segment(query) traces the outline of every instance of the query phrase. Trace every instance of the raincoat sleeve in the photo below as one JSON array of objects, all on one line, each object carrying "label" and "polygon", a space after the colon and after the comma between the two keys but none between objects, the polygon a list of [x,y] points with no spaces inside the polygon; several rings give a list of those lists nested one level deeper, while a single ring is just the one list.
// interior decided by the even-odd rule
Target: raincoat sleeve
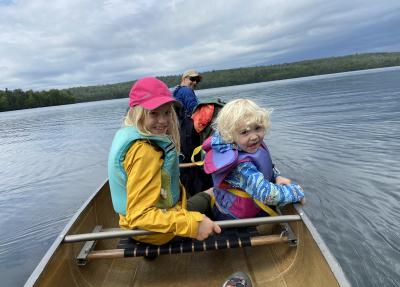
[{"label": "raincoat sleeve", "polygon": [[282,206],[290,203],[299,202],[304,197],[304,193],[301,187],[295,183],[288,185],[281,185],[275,184],[267,180],[252,162],[243,162],[238,165],[227,177],[225,180],[234,187],[239,188],[247,192],[251,197],[260,201],[268,205],[275,205]]},{"label": "raincoat sleeve", "polygon": [[166,210],[157,208],[156,205],[160,196],[161,182],[162,151],[158,150],[148,142],[142,141],[137,141],[132,146],[127,153],[123,164],[127,174],[127,197],[126,216],[120,216],[120,225],[125,228],[134,229],[143,229],[163,233],[170,233],[165,234],[146,236],[143,238],[154,238],[147,240],[141,240],[154,244],[162,244],[168,241],[177,235],[179,236],[196,238],[199,223],[205,216],[198,212],[190,212],[186,210],[186,197],[182,190],[181,200],[173,207]]}]

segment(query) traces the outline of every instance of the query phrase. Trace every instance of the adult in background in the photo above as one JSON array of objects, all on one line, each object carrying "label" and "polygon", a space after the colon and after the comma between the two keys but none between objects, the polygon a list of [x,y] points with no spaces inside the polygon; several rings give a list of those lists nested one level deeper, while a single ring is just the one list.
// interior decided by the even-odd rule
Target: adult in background
[{"label": "adult in background", "polygon": [[189,70],[184,72],[181,79],[181,83],[175,89],[173,95],[177,100],[181,102],[183,106],[182,109],[184,114],[189,117],[191,116],[194,109],[198,104],[198,99],[194,91],[194,90],[200,82],[202,78],[198,72],[194,70]]},{"label": "adult in background", "polygon": [[[180,162],[183,163],[187,163],[191,162],[191,157],[194,149],[202,144],[200,140],[200,135],[195,131],[192,114],[199,102],[194,90],[200,82],[202,78],[200,74],[192,69],[183,73],[180,84],[174,90],[173,95],[175,99],[182,103],[182,107],[176,109],[179,122],[181,153],[183,157]],[[195,167],[182,168],[180,171],[180,178],[182,183],[191,196],[197,193],[213,186],[211,177],[203,172],[203,168],[197,166]]]}]

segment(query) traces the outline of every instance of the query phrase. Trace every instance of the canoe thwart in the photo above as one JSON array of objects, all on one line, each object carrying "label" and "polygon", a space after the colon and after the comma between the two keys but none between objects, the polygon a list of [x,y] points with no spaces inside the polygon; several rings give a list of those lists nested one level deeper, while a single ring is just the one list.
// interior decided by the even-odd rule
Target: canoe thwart
[{"label": "canoe thwart", "polygon": [[256,228],[242,228],[225,231],[221,234],[217,234],[202,241],[186,238],[177,238],[171,242],[163,245],[158,246],[139,242],[131,238],[122,238],[116,249],[91,251],[87,256],[87,260],[100,259],[122,258],[129,257],[148,257],[152,258],[161,255],[167,255],[183,253],[198,252],[227,249],[240,248],[265,245],[271,244],[288,243],[289,241],[288,237],[277,234],[267,235],[261,235],[258,233]]},{"label": "canoe thwart", "polygon": [[[298,242],[296,234],[294,232],[290,226],[287,222],[280,223],[280,224],[283,231],[282,231],[281,235],[287,236],[289,243],[290,246],[297,246]],[[281,208],[280,207],[276,207],[276,209],[277,213],[281,216],[283,216],[283,213]]]},{"label": "canoe thwart", "polygon": [[[96,244],[97,241],[93,240],[89,241],[86,241],[79,253],[77,257],[76,256],[76,261],[78,265],[86,265],[87,261],[87,257],[94,248]],[[100,225],[96,225],[92,232],[95,233],[99,232],[102,230],[102,226]]]},{"label": "canoe thwart", "polygon": [[[85,241],[93,240],[106,239],[119,238],[135,236],[144,235],[154,234],[155,232],[144,230],[134,229],[136,230],[120,229],[114,229],[110,230],[97,232],[78,234],[66,235],[63,240],[63,243],[69,243]],[[298,215],[279,215],[281,216],[263,217],[231,220],[217,221],[216,222],[222,229],[226,228],[256,226],[264,224],[282,223],[286,223],[296,221],[301,221],[301,217]]]},{"label": "canoe thwart", "polygon": [[297,246],[298,242],[296,234],[294,232],[288,223],[281,223],[282,231],[281,235],[287,237],[290,246]]}]

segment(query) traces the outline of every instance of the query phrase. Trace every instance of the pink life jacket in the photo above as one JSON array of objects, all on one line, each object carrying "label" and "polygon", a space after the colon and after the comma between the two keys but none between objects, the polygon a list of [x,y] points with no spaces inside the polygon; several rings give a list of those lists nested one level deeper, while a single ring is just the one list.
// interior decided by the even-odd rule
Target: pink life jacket
[{"label": "pink life jacket", "polygon": [[204,168],[205,172],[212,175],[214,186],[214,192],[217,206],[221,209],[221,208],[227,213],[237,218],[248,218],[256,216],[261,211],[261,207],[245,192],[234,188],[224,181],[231,171],[241,162],[251,161],[264,176],[268,181],[272,181],[273,177],[273,164],[268,149],[264,143],[261,146],[255,153],[249,153],[240,151],[236,148],[233,147],[222,152],[214,148],[211,143],[211,136],[202,144],[202,149],[206,152],[204,160]]}]

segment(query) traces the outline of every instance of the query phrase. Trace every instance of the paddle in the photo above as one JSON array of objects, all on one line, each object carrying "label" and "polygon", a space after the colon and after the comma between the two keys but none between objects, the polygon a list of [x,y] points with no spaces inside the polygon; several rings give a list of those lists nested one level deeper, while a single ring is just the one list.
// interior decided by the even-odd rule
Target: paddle
[{"label": "paddle", "polygon": [[181,168],[186,168],[200,166],[200,165],[195,162],[191,163],[180,163],[179,166]]}]

